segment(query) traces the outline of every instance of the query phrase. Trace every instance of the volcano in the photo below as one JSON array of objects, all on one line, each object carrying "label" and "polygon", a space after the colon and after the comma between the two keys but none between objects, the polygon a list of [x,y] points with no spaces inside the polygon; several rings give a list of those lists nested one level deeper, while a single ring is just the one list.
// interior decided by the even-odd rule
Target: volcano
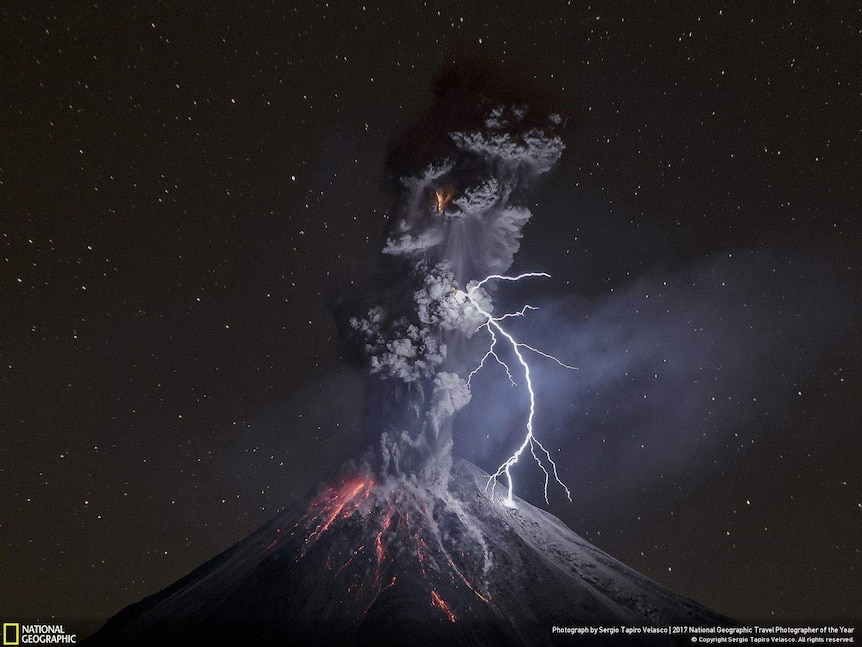
[{"label": "volcano", "polygon": [[[734,624],[729,620],[688,599],[672,593],[591,545],[553,516],[518,498],[507,507],[502,488],[488,489],[488,475],[462,459],[453,467],[447,490],[434,493],[412,478],[381,478],[361,472],[351,474],[304,502],[296,502],[249,536],[166,589],[122,610],[87,641],[86,645],[163,645],[230,644],[263,645],[527,645],[571,643],[573,636],[553,634],[553,626],[710,626]],[[656,636],[655,644],[673,643],[670,636]]]}]

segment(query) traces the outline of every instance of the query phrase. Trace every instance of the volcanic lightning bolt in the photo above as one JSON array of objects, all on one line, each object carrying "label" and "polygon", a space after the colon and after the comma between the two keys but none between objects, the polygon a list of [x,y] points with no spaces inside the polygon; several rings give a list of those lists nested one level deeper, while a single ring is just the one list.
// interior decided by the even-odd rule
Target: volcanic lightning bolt
[{"label": "volcanic lightning bolt", "polygon": [[[565,492],[568,499],[572,500],[570,491],[559,477],[556,464],[548,451],[535,435],[533,429],[533,423],[536,407],[536,399],[529,366],[521,350],[525,349],[554,361],[562,367],[573,371],[578,368],[566,364],[553,356],[517,340],[500,323],[507,318],[524,316],[527,310],[536,310],[533,306],[526,305],[520,311],[495,317],[481,306],[477,299],[477,292],[483,285],[492,280],[516,282],[526,278],[551,278],[548,274],[540,272],[531,272],[515,276],[491,275],[475,283],[470,283],[465,290],[457,290],[456,294],[463,295],[486,321],[478,329],[486,328],[491,338],[490,346],[477,367],[468,375],[468,385],[473,377],[483,367],[488,359],[492,358],[504,368],[512,385],[516,385],[510,367],[496,352],[498,335],[505,339],[523,370],[525,385],[529,395],[529,410],[526,426],[526,434],[522,443],[500,466],[489,478],[486,487],[494,488],[499,477],[505,475],[507,482],[507,495],[503,501],[505,506],[514,507],[513,492],[514,486],[511,469],[519,460],[528,447],[532,456],[545,475],[544,496],[548,504],[548,490],[551,474]],[[550,466],[550,472],[543,462],[537,448],[544,454]]]}]

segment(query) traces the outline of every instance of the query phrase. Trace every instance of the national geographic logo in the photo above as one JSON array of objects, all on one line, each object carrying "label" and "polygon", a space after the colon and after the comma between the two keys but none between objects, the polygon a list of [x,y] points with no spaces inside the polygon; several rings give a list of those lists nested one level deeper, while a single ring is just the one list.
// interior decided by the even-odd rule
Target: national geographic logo
[{"label": "national geographic logo", "polygon": [[63,625],[31,624],[9,623],[3,623],[3,646],[15,646],[29,644],[77,644],[77,634],[70,634],[66,632]]}]

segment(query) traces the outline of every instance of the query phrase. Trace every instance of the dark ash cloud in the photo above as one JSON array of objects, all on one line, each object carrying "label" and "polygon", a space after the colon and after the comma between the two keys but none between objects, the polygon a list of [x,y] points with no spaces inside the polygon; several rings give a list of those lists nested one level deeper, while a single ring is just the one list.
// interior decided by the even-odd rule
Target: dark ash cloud
[{"label": "dark ash cloud", "polygon": [[[469,341],[484,319],[459,289],[471,282],[509,269],[520,246],[522,229],[532,216],[525,199],[531,179],[550,170],[565,149],[559,134],[566,120],[560,112],[548,110],[548,103],[536,89],[523,86],[489,66],[448,64],[436,79],[431,106],[392,141],[387,168],[395,198],[385,242],[379,292],[368,295],[365,305],[355,308],[341,329],[372,375],[365,429],[381,438],[378,469],[387,473],[417,475],[428,483],[445,485],[451,460],[451,417],[471,400],[466,379],[465,358],[472,357]],[[491,295],[484,290],[476,295],[491,312]]]}]

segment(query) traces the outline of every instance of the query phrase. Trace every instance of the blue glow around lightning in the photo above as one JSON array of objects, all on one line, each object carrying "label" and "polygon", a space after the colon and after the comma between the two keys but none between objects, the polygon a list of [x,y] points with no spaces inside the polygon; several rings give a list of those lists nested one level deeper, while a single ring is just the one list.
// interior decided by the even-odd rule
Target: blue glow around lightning
[{"label": "blue glow around lightning", "polygon": [[[564,363],[555,357],[517,340],[502,327],[501,322],[508,318],[524,316],[527,310],[537,310],[534,306],[526,305],[519,311],[495,317],[481,307],[476,298],[476,291],[489,281],[498,280],[515,282],[527,278],[541,277],[550,278],[549,274],[538,272],[530,272],[516,276],[490,275],[476,283],[470,283],[464,291],[458,290],[486,320],[478,329],[485,328],[490,334],[491,342],[488,350],[477,367],[470,372],[467,381],[468,386],[474,375],[485,366],[486,361],[491,357],[503,367],[512,385],[516,383],[509,366],[497,354],[496,347],[499,340],[498,335],[506,340],[523,369],[525,385],[529,394],[529,412],[526,424],[526,434],[522,443],[516,450],[489,478],[486,488],[491,487],[493,492],[498,478],[505,474],[507,481],[507,496],[502,502],[509,507],[514,507],[513,493],[514,485],[511,470],[528,447],[532,456],[545,475],[544,496],[548,504],[548,489],[551,473],[556,481],[564,490],[568,499],[572,500],[570,491],[558,476],[557,467],[549,452],[535,436],[533,429],[533,421],[536,408],[536,400],[529,366],[520,349],[526,349],[555,362],[566,369],[577,370],[577,368]],[[537,447],[544,454],[551,468],[550,473],[536,450]]]}]

